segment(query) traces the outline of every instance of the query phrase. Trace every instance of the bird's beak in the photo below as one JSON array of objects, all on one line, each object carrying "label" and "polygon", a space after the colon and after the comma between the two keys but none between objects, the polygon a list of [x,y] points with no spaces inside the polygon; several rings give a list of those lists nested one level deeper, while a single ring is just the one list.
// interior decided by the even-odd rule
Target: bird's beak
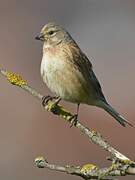
[{"label": "bird's beak", "polygon": [[37,40],[39,40],[44,41],[45,39],[43,34],[40,34],[34,38]]}]

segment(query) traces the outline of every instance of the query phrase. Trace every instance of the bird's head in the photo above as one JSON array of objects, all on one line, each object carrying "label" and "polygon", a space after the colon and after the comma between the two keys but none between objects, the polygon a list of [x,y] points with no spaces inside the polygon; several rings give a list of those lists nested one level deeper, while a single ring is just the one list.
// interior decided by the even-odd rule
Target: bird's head
[{"label": "bird's head", "polygon": [[39,35],[37,36],[36,37],[37,40],[40,40],[44,42],[46,44],[44,45],[50,46],[54,46],[59,44],[63,42],[66,42],[71,40],[71,37],[65,29],[59,25],[58,25],[54,23],[49,23],[45,25],[42,29]]}]

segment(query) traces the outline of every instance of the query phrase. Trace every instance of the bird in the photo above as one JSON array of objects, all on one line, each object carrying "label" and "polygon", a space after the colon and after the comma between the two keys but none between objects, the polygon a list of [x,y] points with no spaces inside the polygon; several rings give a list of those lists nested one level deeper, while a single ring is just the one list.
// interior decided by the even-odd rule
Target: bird
[{"label": "bird", "polygon": [[43,42],[43,53],[40,70],[42,78],[44,82],[55,96],[54,97],[48,96],[43,97],[43,104],[48,102],[48,100],[56,99],[57,105],[61,99],[69,102],[77,104],[77,113],[72,117],[75,121],[75,126],[78,118],[79,106],[81,104],[85,104],[95,106],[103,109],[107,112],[123,126],[129,125],[132,126],[132,124],[128,121],[115,110],[107,101],[104,95],[100,84],[93,70],[92,64],[88,58],[83,52],[75,41],[65,28],[60,25],[53,22],[50,22],[43,26],[40,33],[34,38]]}]

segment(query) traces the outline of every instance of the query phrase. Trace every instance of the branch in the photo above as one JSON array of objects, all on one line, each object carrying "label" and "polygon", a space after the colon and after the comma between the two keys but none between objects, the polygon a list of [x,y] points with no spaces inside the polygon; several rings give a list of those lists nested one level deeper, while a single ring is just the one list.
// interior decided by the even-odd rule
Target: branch
[{"label": "branch", "polygon": [[85,179],[95,179],[106,180],[110,180],[110,179],[106,177],[111,176],[125,176],[126,174],[130,174],[135,175],[135,168],[132,168],[132,172],[130,167],[127,165],[121,165],[121,163],[113,164],[110,167],[102,168],[99,169],[98,167],[92,164],[84,164],[86,165],[82,166],[83,167],[70,165],[62,166],[48,163],[48,161],[42,157],[38,157],[35,159],[35,163],[38,168],[46,168],[52,170],[63,172],[68,173],[66,174],[76,175],[81,177]]},{"label": "branch", "polygon": [[[111,160],[113,161],[113,165],[122,165],[122,168],[118,169],[114,171],[114,170],[109,173],[109,175],[122,175],[123,171],[123,168],[127,167],[126,168],[125,172],[124,170],[124,175],[126,174],[130,174],[135,175],[135,163],[132,161],[127,157],[121,153],[119,152],[103,139],[103,137],[97,132],[93,130],[91,130],[87,127],[85,127],[82,123],[78,121],[75,127],[79,129],[82,133],[88,137],[88,139],[99,146],[103,149],[107,151],[111,154]],[[0,70],[0,74],[1,74],[6,77],[8,81],[12,84],[17,86],[23,89],[28,92],[32,95],[40,100],[42,100],[43,96],[35,90],[35,89],[28,85],[26,81],[22,79],[20,75],[8,72],[9,71],[4,70]],[[54,104],[54,102],[53,101],[49,101],[47,105],[44,107],[47,111],[51,112],[56,115],[57,115],[62,118],[67,122],[71,123],[71,118],[73,115],[63,107],[64,106]],[[48,163],[44,163],[44,167],[45,167],[52,169],[52,168],[49,167],[55,166],[53,165],[48,166],[50,165]],[[98,169],[96,172],[96,173],[101,171],[107,170],[109,169],[105,168],[103,169]],[[76,174],[76,171],[72,172],[74,173],[69,173],[72,174]],[[84,177],[84,173],[82,176],[82,171],[80,176]],[[68,172],[64,170],[62,166],[63,172]],[[54,167],[55,171],[59,169],[55,169]],[[62,171],[61,168],[59,170]]]}]

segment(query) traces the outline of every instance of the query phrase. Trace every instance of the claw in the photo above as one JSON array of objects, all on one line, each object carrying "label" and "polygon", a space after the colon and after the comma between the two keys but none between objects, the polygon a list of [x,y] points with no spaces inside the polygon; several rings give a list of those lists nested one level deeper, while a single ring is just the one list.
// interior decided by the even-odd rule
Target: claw
[{"label": "claw", "polygon": [[55,102],[54,102],[56,105],[60,102],[61,98],[57,96],[50,97],[52,96],[48,95],[47,96],[43,96],[42,99],[42,105],[45,106],[47,105],[49,101],[55,100]]},{"label": "claw", "polygon": [[70,128],[73,126],[77,126],[76,125],[78,121],[77,117],[78,119],[78,114],[73,115],[70,119],[69,119],[71,123]]},{"label": "claw", "polygon": [[55,99],[54,98],[48,95],[47,96],[43,96],[42,99],[42,105],[45,106],[47,105],[48,101]]}]

